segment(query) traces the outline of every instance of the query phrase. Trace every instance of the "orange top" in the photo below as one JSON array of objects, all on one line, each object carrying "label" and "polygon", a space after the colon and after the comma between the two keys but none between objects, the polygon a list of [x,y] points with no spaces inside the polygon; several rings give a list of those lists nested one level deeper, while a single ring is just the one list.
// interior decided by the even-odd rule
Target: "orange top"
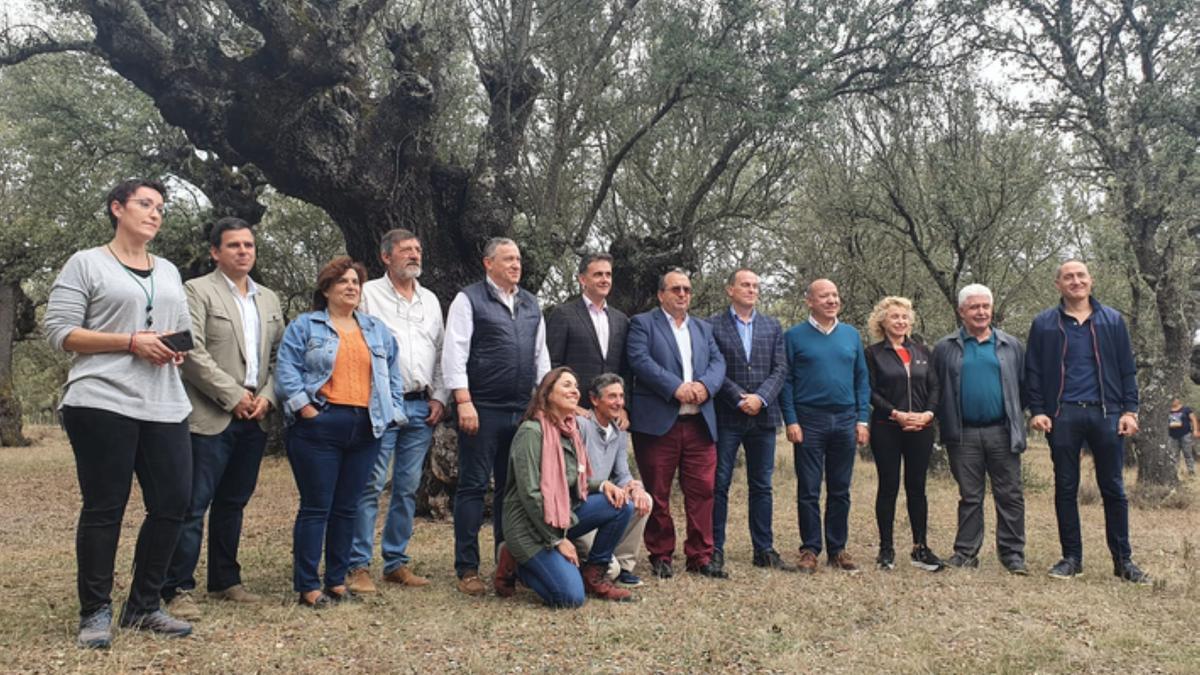
[{"label": "orange top", "polygon": [[346,332],[335,328],[339,336],[339,345],[331,375],[328,381],[320,388],[319,393],[325,397],[329,403],[365,408],[369,407],[371,391],[371,354],[360,329]]}]

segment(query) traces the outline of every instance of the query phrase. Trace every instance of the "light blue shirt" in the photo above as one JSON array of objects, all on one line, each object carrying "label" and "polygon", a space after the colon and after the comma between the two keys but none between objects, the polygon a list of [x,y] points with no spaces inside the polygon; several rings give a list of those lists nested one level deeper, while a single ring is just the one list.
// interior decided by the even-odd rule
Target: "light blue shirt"
[{"label": "light blue shirt", "polygon": [[734,320],[734,323],[743,346],[745,355],[748,361],[751,355],[751,349],[753,337],[753,323],[756,316],[756,310],[752,310],[751,316],[749,322],[744,322],[731,305],[729,310]]}]

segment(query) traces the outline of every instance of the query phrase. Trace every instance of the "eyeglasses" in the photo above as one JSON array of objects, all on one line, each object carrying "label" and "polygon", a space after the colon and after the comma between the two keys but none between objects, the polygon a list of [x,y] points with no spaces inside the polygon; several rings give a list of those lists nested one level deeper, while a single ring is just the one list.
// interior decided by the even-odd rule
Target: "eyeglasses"
[{"label": "eyeglasses", "polygon": [[166,207],[165,204],[156,204],[150,200],[146,199],[129,199],[126,203],[132,203],[137,204],[142,210],[154,210],[161,216],[165,215],[166,211]]},{"label": "eyeglasses", "polygon": [[689,286],[673,286],[665,289],[667,292],[679,295],[690,295],[692,292],[692,288]]}]

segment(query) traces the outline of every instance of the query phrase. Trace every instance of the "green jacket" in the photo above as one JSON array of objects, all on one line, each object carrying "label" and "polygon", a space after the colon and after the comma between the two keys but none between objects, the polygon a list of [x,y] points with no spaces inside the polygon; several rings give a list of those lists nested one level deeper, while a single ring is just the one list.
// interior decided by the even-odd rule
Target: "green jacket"
[{"label": "green jacket", "polygon": [[[519,563],[525,563],[542,551],[553,547],[566,536],[567,530],[552,527],[545,522],[540,484],[542,436],[540,422],[530,420],[520,425],[511,444],[508,465],[508,473],[503,502],[503,526],[505,541],[509,550]],[[566,477],[570,490],[572,510],[571,521],[572,527],[577,521],[574,511],[581,503],[576,487],[578,476],[578,460],[575,448],[569,438],[563,437],[562,441]],[[606,477],[593,477],[588,486],[589,491],[598,491],[600,485]]]}]

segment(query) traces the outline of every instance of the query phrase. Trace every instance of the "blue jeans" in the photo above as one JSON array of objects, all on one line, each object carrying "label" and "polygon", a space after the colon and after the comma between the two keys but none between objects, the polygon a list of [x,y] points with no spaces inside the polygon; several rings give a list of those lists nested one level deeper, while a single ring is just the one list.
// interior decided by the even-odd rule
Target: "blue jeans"
[{"label": "blue jeans", "polygon": [[483,519],[484,501],[490,478],[494,478],[494,501],[492,512],[494,542],[497,546],[503,539],[501,504],[505,488],[510,445],[520,422],[521,412],[476,406],[479,419],[479,428],[474,437],[458,431],[458,481],[454,499],[455,569],[460,577],[470,570],[478,571],[480,564],[478,534]]},{"label": "blue jeans", "polygon": [[[576,539],[594,530],[596,534],[585,564],[599,565],[606,570],[613,554],[633,515],[633,505],[628,501],[620,508],[614,508],[602,493],[593,493],[574,509],[578,521],[567,533],[567,540]],[[584,603],[584,591],[580,571],[555,549],[545,549],[526,562],[518,565],[518,574],[522,582],[534,590],[548,606],[562,608],[578,607]]]},{"label": "blue jeans", "polygon": [[390,427],[383,434],[378,455],[370,477],[358,503],[355,520],[355,529],[350,561],[350,569],[366,568],[370,565],[374,546],[375,528],[380,496],[390,474],[391,478],[391,496],[383,530],[381,548],[385,574],[410,563],[411,559],[406,550],[413,531],[415,511],[415,493],[420,483],[423,465],[433,434],[433,428],[424,422],[429,414],[429,402],[424,400],[405,400],[405,413],[409,422],[403,427]]},{"label": "blue jeans", "polygon": [[776,429],[751,424],[740,428],[727,426],[719,428],[716,445],[717,455],[713,518],[713,537],[715,550],[723,552],[728,508],[728,498],[739,446],[745,447],[746,455],[746,471],[749,494],[748,518],[752,544],[755,553],[773,549],[772,518],[773,507],[772,494],[772,478],[775,457]]},{"label": "blue jeans", "polygon": [[856,413],[852,410],[838,412],[798,407],[798,419],[803,432],[802,444],[794,444],[794,461],[797,478],[797,505],[801,547],[818,554],[822,551],[822,521],[820,509],[821,482],[824,475],[827,494],[824,518],[824,538],[830,556],[835,556],[846,547],[848,536],[848,518],[850,506],[850,489],[856,449]]},{"label": "blue jeans", "polygon": [[1114,411],[1106,417],[1100,408],[1063,405],[1059,416],[1053,420],[1052,432],[1047,435],[1055,472],[1055,506],[1063,557],[1082,562],[1083,552],[1077,496],[1080,479],[1080,455],[1082,444],[1086,441],[1093,454],[1097,485],[1102,496],[1107,544],[1115,562],[1131,560],[1128,521],[1128,503],[1123,483],[1124,448],[1122,439],[1117,433],[1119,414]]},{"label": "blue jeans", "polygon": [[328,587],[343,585],[348,567],[356,506],[379,450],[379,439],[374,437],[368,409],[337,405],[328,405],[317,417],[307,420],[298,417],[288,431],[288,456],[300,496],[300,505],[293,532],[294,590],[301,593],[322,588],[318,570],[323,542],[325,555],[324,585]]},{"label": "blue jeans", "polygon": [[193,471],[191,502],[167,574],[161,595],[168,601],[181,590],[193,590],[196,586],[194,574],[200,555],[205,511],[209,512],[207,591],[221,591],[241,583],[238,555],[244,509],[254,492],[267,438],[258,421],[233,419],[222,433],[211,435],[191,434],[191,448]]}]

